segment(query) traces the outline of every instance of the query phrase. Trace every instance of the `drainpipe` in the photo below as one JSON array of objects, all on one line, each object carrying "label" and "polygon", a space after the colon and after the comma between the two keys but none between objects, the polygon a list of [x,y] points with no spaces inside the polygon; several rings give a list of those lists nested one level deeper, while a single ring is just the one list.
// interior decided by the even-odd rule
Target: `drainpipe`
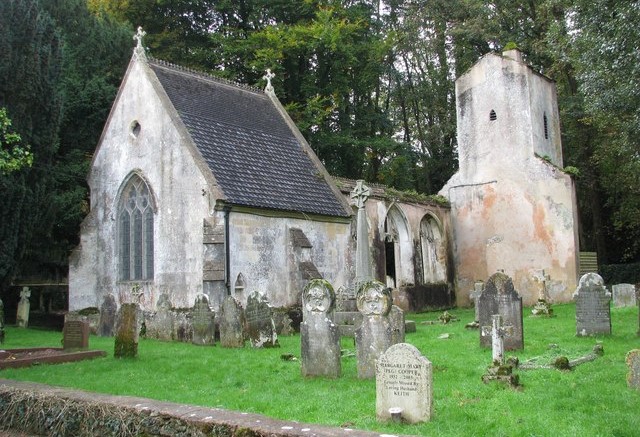
[{"label": "drainpipe", "polygon": [[231,296],[230,270],[230,238],[229,234],[230,224],[230,216],[231,208],[228,204],[223,207],[224,216],[225,230],[225,286],[227,291],[227,295]]}]

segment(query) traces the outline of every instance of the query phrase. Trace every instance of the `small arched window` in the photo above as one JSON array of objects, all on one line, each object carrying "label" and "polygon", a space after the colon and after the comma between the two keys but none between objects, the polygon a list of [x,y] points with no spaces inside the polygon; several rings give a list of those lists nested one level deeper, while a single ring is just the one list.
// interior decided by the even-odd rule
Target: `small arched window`
[{"label": "small arched window", "polygon": [[489,115],[490,121],[494,121],[497,120],[497,115],[495,111],[495,110],[492,109]]},{"label": "small arched window", "polygon": [[545,139],[549,139],[548,122],[548,120],[546,114],[543,115],[543,119],[544,135]]},{"label": "small arched window", "polygon": [[121,280],[144,280],[153,279],[154,271],[154,215],[152,195],[145,181],[139,176],[134,174],[128,180],[121,193],[118,209],[119,272]]}]

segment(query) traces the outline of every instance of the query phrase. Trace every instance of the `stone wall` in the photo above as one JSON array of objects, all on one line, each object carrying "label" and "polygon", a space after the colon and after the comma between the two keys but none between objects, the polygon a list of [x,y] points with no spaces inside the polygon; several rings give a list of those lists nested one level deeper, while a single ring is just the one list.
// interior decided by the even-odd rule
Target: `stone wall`
[{"label": "stone wall", "polygon": [[230,411],[217,408],[210,408],[156,401],[142,398],[106,395],[53,387],[35,383],[0,380],[0,430],[11,430],[37,435],[55,435],[63,437],[106,436],[185,436],[193,437],[206,436],[245,437],[262,436],[287,437],[311,435],[333,437],[343,436],[358,437],[372,437],[381,435],[377,433],[275,420],[264,416]]}]

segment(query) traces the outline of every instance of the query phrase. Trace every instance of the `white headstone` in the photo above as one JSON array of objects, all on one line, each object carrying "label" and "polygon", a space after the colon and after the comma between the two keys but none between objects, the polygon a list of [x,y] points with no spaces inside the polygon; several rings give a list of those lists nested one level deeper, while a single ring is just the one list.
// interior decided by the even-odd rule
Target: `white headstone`
[{"label": "white headstone", "polygon": [[612,290],[613,300],[614,307],[634,307],[636,304],[636,292],[635,285],[631,284],[617,284],[612,286]]}]

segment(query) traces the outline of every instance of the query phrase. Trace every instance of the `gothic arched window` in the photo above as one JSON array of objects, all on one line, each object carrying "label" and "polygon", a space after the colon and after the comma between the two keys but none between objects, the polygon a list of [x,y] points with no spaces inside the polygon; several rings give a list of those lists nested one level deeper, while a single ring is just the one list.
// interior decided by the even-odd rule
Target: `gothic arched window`
[{"label": "gothic arched window", "polygon": [[152,195],[145,181],[139,176],[134,174],[128,180],[122,190],[118,208],[118,238],[119,246],[118,255],[120,280],[145,280],[152,279],[154,274],[154,215]]}]

